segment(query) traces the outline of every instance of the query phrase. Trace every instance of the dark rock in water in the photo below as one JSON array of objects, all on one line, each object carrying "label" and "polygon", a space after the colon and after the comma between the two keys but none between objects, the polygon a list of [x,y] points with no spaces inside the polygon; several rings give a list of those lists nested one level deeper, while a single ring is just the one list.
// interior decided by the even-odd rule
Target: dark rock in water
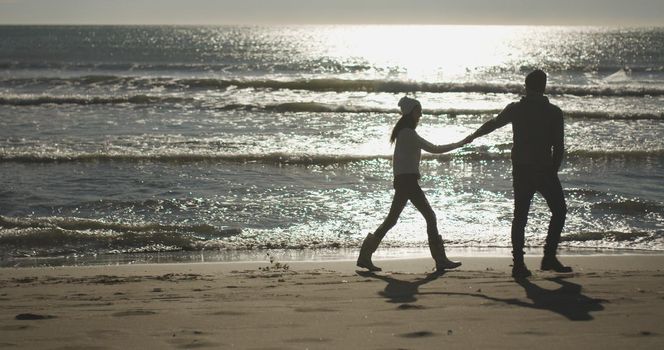
[{"label": "dark rock in water", "polygon": [[15,316],[16,321],[17,320],[35,320],[50,319],[55,318],[55,316],[49,315],[41,315],[29,313],[22,313],[24,314],[19,314]]}]

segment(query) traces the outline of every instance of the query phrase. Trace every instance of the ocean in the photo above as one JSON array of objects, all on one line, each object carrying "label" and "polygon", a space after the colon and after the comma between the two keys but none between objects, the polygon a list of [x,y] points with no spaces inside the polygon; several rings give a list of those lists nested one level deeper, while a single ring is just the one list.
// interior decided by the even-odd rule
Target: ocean
[{"label": "ocean", "polygon": [[[547,96],[565,112],[566,156],[560,173],[569,210],[560,249],[664,251],[664,28],[484,26],[373,26],[0,26],[0,256],[5,266],[27,259],[144,254],[219,254],[231,257],[242,252],[287,251],[354,251],[367,233],[373,232],[386,216],[393,195],[389,133],[398,116],[397,100],[407,94],[421,100],[425,112],[417,132],[437,145],[462,139],[523,94],[523,79],[528,72],[539,67],[549,74]],[[509,248],[512,211],[511,164],[511,127],[507,126],[447,155],[423,155],[421,184],[438,217],[439,229],[451,249]],[[410,204],[382,244],[386,247],[417,250],[426,246],[425,221]],[[549,216],[545,201],[536,195],[526,230],[527,245],[536,251],[544,242]]]}]

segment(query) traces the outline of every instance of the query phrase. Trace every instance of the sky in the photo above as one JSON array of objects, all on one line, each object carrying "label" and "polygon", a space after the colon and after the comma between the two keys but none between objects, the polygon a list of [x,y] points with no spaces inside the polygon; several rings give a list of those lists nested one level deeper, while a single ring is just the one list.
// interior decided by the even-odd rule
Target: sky
[{"label": "sky", "polygon": [[221,24],[449,24],[580,25],[664,26],[664,0],[0,0],[0,24],[171,24],[176,25]]}]

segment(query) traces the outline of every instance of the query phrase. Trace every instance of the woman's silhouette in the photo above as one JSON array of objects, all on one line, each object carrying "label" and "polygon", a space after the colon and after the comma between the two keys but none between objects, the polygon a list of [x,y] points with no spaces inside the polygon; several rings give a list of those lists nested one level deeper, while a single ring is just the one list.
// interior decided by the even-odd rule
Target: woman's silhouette
[{"label": "woman's silhouette", "polygon": [[411,201],[424,217],[426,221],[429,247],[438,271],[455,268],[462,263],[449,260],[446,255],[442,238],[438,233],[436,218],[435,214],[418,183],[420,177],[419,170],[419,164],[422,150],[432,153],[444,153],[464,145],[465,141],[444,145],[435,145],[420,137],[415,130],[422,115],[422,108],[420,102],[408,97],[402,97],[398,103],[402,116],[393,128],[390,139],[392,143],[396,142],[393,157],[394,186],[395,192],[388,216],[373,234],[368,234],[363,242],[357,262],[357,266],[373,271],[380,271],[381,269],[372,263],[371,257],[386,234],[396,223],[403,209],[409,200]]}]

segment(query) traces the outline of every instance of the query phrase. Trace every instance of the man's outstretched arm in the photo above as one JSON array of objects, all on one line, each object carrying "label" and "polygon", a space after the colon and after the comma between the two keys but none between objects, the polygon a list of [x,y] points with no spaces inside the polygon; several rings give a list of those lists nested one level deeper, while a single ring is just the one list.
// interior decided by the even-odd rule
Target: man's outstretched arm
[{"label": "man's outstretched arm", "polygon": [[511,122],[513,117],[513,113],[511,113],[512,105],[508,105],[499,115],[492,119],[484,123],[483,125],[470,135],[465,138],[464,142],[468,143],[479,137],[483,136],[490,133],[499,128],[506,125]]}]

